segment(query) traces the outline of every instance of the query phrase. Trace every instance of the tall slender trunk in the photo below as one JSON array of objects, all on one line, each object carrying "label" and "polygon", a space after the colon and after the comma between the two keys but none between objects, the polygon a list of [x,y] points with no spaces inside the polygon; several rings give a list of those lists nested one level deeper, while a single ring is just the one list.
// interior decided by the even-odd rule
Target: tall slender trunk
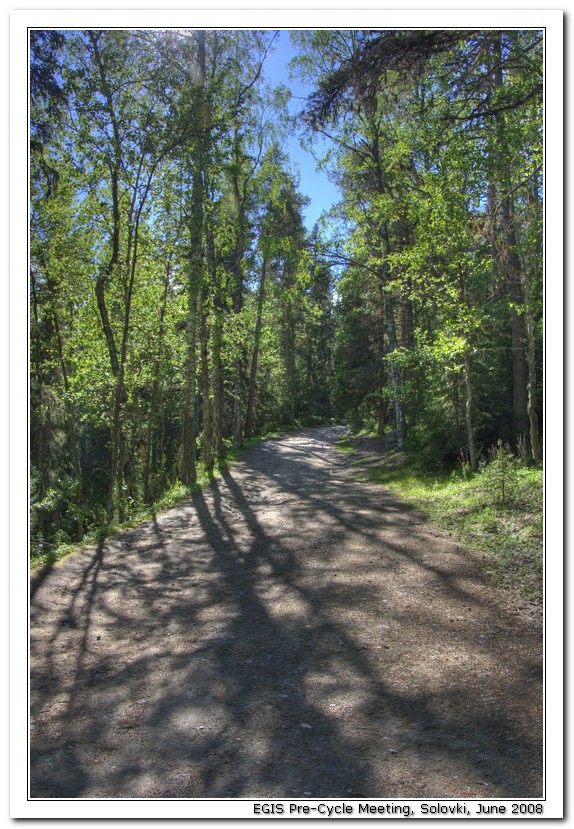
[{"label": "tall slender trunk", "polygon": [[533,459],[536,464],[542,463],[542,452],[540,443],[537,410],[537,401],[536,388],[537,382],[534,319],[531,302],[529,276],[524,266],[522,272],[524,297],[526,308],[526,324],[528,368],[528,397],[527,408],[530,430],[530,445]]},{"label": "tall slender trunk", "polygon": [[201,371],[202,430],[202,459],[204,469],[209,472],[213,469],[214,461],[212,438],[212,409],[210,395],[209,352],[209,338],[207,300],[207,290],[204,288],[200,295],[199,302]]},{"label": "tall slender trunk", "polygon": [[206,52],[205,31],[200,30],[196,33],[198,48],[197,65],[199,77],[195,106],[197,124],[202,125],[195,150],[192,174],[192,200],[189,230],[191,252],[189,266],[188,291],[186,385],[183,424],[182,479],[185,484],[191,485],[196,482],[197,476],[197,400],[196,393],[197,367],[196,350],[198,327],[198,304],[203,278],[204,253],[203,245],[204,203],[204,174],[207,138],[205,129],[206,119],[204,88],[206,69]]},{"label": "tall slender trunk", "polygon": [[378,355],[378,362],[377,395],[377,408],[376,412],[377,418],[377,435],[381,437],[384,436],[386,424],[386,404],[384,392],[386,377],[385,379],[384,361],[382,355]]},{"label": "tall slender trunk", "polygon": [[294,333],[293,309],[290,300],[284,303],[283,314],[283,341],[284,361],[286,380],[286,389],[287,399],[285,409],[286,418],[289,423],[293,423],[296,415],[295,403],[297,399],[297,394],[295,374]]},{"label": "tall slender trunk", "polygon": [[373,322],[373,347],[376,364],[376,405],[377,435],[383,437],[386,425],[386,410],[385,387],[387,379],[385,367],[385,333],[386,325],[384,307],[385,309],[385,298],[383,288],[382,280],[379,280],[377,287],[378,289],[377,304]]},{"label": "tall slender trunk", "polygon": [[[114,447],[116,451],[116,500],[120,521],[125,520],[124,495],[124,481],[126,477],[127,444],[124,426],[125,405],[127,401],[127,392],[125,384],[125,376],[128,354],[128,348],[131,330],[131,312],[138,258],[139,221],[145,200],[145,196],[138,209],[135,223],[133,228],[130,221],[128,237],[128,249],[126,266],[128,270],[128,276],[125,294],[125,300],[119,373],[117,377],[114,417]],[[128,476],[131,474],[128,468]]]},{"label": "tall slender trunk", "polygon": [[188,292],[187,341],[186,380],[183,425],[182,476],[183,483],[190,485],[195,483],[197,479],[197,453],[196,449],[197,425],[196,378],[197,369],[196,365],[197,299],[192,277],[190,277],[190,284]]},{"label": "tall slender trunk", "polygon": [[201,162],[197,162],[193,173],[192,196],[192,223],[190,228],[191,246],[191,257],[188,280],[187,301],[188,302],[186,328],[187,339],[186,377],[183,429],[183,452],[182,479],[183,483],[190,485],[195,483],[197,478],[197,451],[196,447],[197,431],[197,399],[196,392],[197,370],[197,360],[196,355],[198,299],[202,277],[203,254],[202,249],[202,187]]},{"label": "tall slender trunk", "polygon": [[58,356],[65,390],[65,406],[67,426],[71,436],[71,461],[78,487],[76,494],[76,506],[78,510],[77,529],[78,539],[82,540],[84,533],[84,521],[81,506],[83,499],[82,471],[79,438],[76,422],[76,416],[70,398],[70,388],[67,369],[64,355],[63,340],[59,323],[59,317],[55,306],[52,311],[57,343]]},{"label": "tall slender trunk", "polygon": [[[509,164],[505,157],[505,113],[500,111],[495,116],[495,132],[492,152],[495,169],[490,174],[499,182],[502,197],[498,205],[493,205],[497,186],[491,181],[489,188],[489,197],[492,225],[493,251],[503,287],[508,296],[510,313],[513,388],[513,430],[516,437],[526,435],[529,429],[527,386],[528,380],[526,349],[527,340],[525,319],[522,313],[524,301],[522,293],[521,265],[517,252],[514,211]],[[502,53],[503,32],[499,32],[493,43],[491,57],[492,63],[491,80],[494,96],[504,84]]]},{"label": "tall slender trunk", "polygon": [[[394,406],[397,438],[397,445],[399,449],[404,449],[406,434],[406,426],[402,398],[402,379],[400,369],[393,358],[393,354],[397,349],[396,325],[394,311],[394,303],[391,295],[387,292],[384,297],[384,308],[390,367],[391,384],[393,391],[393,402]],[[381,274],[383,287],[387,287],[389,280],[389,274],[388,257],[390,253],[390,244],[388,226],[385,221],[383,228],[384,260]]]},{"label": "tall slender trunk", "polygon": [[224,396],[224,375],[221,357],[223,337],[223,312],[219,305],[217,297],[216,300],[212,337],[212,360],[211,383],[211,393],[213,401],[212,412],[212,446],[216,457],[221,458],[225,455],[223,440]]},{"label": "tall slender trunk", "polygon": [[466,395],[465,418],[470,467],[473,472],[477,470],[478,466],[474,428],[474,410],[475,406],[474,397],[474,386],[472,368],[468,346],[464,352],[464,370],[466,389]]},{"label": "tall slender trunk", "polygon": [[[234,256],[234,276],[235,280],[233,298],[233,311],[238,318],[243,308],[243,260],[245,249],[245,217],[243,200],[239,190],[238,169],[238,164],[235,164],[233,186],[238,214],[237,223],[237,235]],[[243,432],[242,367],[242,346],[237,344],[233,367],[234,376],[233,397],[233,443],[235,447],[241,447],[243,440],[242,430]]]},{"label": "tall slender trunk", "polygon": [[406,431],[403,407],[401,398],[402,386],[401,370],[391,356],[397,349],[396,328],[393,303],[392,297],[388,293],[385,297],[385,312],[388,349],[390,360],[390,372],[393,391],[397,440],[397,447],[403,450],[405,443],[405,435]]},{"label": "tall slender trunk", "polygon": [[112,201],[112,250],[109,262],[101,269],[95,284],[96,300],[108,349],[112,372],[116,380],[114,394],[114,406],[111,433],[111,453],[107,511],[109,523],[113,520],[116,500],[116,489],[121,490],[120,454],[121,414],[125,393],[123,378],[124,374],[108,312],[105,296],[105,290],[107,283],[118,267],[120,254],[120,200],[119,185],[122,162],[121,138],[115,112],[112,94],[100,53],[98,42],[101,34],[90,31],[89,36],[101,82],[101,88],[112,127],[112,152],[110,158],[110,170]]},{"label": "tall slender trunk", "polygon": [[522,291],[522,282],[520,261],[516,251],[516,239],[512,206],[509,198],[504,200],[502,208],[505,237],[505,275],[510,302],[513,366],[513,428],[516,436],[526,435],[529,429],[528,410],[528,376],[526,349],[527,341],[526,322],[524,313],[524,299]]},{"label": "tall slender trunk", "polygon": [[234,375],[233,398],[233,445],[237,448],[241,447],[243,443],[242,412],[242,374],[241,357],[238,353],[234,360]]},{"label": "tall slender trunk", "polygon": [[[212,210],[206,208],[204,225],[205,229],[206,263],[209,283],[212,287],[213,293],[213,312],[210,332],[211,346],[211,366],[208,379],[207,392],[204,384],[204,399],[208,397],[209,415],[203,415],[209,426],[210,454],[211,452],[210,469],[214,464],[214,457],[223,458],[225,452],[223,442],[224,402],[224,375],[221,356],[223,341],[223,318],[224,314],[217,277],[217,268],[215,242]],[[206,195],[209,191],[209,187],[206,181]],[[209,199],[205,206],[210,207]]]},{"label": "tall slender trunk", "polygon": [[171,269],[169,261],[166,268],[166,274],[164,282],[162,299],[160,309],[160,319],[157,349],[154,362],[151,399],[148,419],[144,461],[143,481],[144,485],[144,501],[149,504],[153,499],[153,494],[150,485],[151,462],[154,424],[156,415],[161,363],[163,351],[165,328],[165,317]]},{"label": "tall slender trunk", "polygon": [[182,480],[187,485],[195,484],[197,477],[197,451],[196,447],[197,431],[197,359],[196,354],[198,319],[198,299],[201,288],[203,265],[203,187],[201,154],[199,154],[194,166],[192,188],[192,213],[190,231],[191,254],[189,268],[187,299],[188,303],[186,328],[187,336],[186,381],[183,426],[183,457]]},{"label": "tall slender trunk", "polygon": [[118,171],[115,167],[112,171],[112,209],[113,217],[112,240],[112,254],[109,262],[101,269],[95,284],[95,292],[98,309],[108,349],[112,373],[116,380],[114,394],[114,411],[111,429],[110,473],[108,487],[107,517],[110,524],[113,519],[115,508],[115,495],[117,482],[121,410],[124,395],[123,382],[123,372],[120,365],[118,350],[110,320],[105,295],[105,288],[110,278],[118,267],[120,251],[119,241],[120,235],[120,213],[119,204]]},{"label": "tall slender trunk", "polygon": [[262,322],[265,288],[265,284],[267,272],[267,263],[264,258],[262,266],[258,294],[256,321],[254,335],[254,341],[249,388],[247,407],[245,431],[245,436],[248,440],[252,435],[254,418],[254,407],[256,388],[259,351],[262,328]]}]

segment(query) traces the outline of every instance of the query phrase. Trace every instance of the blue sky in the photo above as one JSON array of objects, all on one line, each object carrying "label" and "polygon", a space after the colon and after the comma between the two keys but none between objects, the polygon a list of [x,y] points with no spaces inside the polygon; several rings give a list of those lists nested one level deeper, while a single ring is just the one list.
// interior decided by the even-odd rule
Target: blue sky
[{"label": "blue sky", "polygon": [[[306,225],[310,231],[323,211],[329,209],[340,197],[340,192],[336,186],[329,181],[325,173],[317,171],[314,157],[300,146],[299,135],[293,135],[288,140],[286,150],[294,166],[300,172],[300,191],[312,200],[305,211]],[[310,87],[305,86],[298,80],[292,81],[289,76],[288,63],[296,53],[291,44],[288,30],[281,30],[275,44],[275,50],[267,56],[264,69],[265,77],[271,82],[284,84],[290,88],[293,96],[290,108],[292,115],[296,115],[302,109],[306,95],[311,92]]]}]

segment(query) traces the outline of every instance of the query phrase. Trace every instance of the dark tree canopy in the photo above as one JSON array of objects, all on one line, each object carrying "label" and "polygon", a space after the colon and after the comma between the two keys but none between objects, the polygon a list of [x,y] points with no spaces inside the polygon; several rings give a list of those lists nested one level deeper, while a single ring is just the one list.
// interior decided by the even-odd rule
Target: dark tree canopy
[{"label": "dark tree canopy", "polygon": [[[412,77],[423,76],[440,77],[450,83],[454,101],[458,96],[469,97],[484,85],[486,55],[500,33],[462,30],[411,30],[407,31],[368,31],[362,32],[352,56],[343,61],[330,72],[319,79],[316,91],[310,96],[307,111],[307,120],[313,126],[321,126],[336,118],[341,112],[361,106],[372,109],[380,89],[392,83],[389,72]],[[462,117],[469,119],[490,116],[519,107],[535,96],[542,96],[542,74],[537,73],[522,91],[504,92],[493,107],[484,92],[474,108]],[[529,73],[532,68],[528,54],[543,42],[541,32],[525,33],[524,42],[516,45],[500,57],[499,71],[519,68]],[[433,63],[433,58],[445,58],[441,64]]]}]

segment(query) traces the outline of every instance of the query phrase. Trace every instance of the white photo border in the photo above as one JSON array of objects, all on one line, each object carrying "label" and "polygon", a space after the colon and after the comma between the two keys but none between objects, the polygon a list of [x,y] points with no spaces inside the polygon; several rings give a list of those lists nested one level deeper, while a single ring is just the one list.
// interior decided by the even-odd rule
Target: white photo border
[{"label": "white photo border", "polygon": [[[563,372],[564,337],[563,238],[563,16],[562,10],[426,8],[398,10],[377,8],[341,9],[325,5],[312,9],[231,8],[229,3],[226,8],[161,10],[149,9],[41,9],[10,12],[10,360],[10,651],[10,814],[11,818],[64,819],[188,818],[203,819],[255,818],[252,800],[46,800],[28,798],[28,598],[28,347],[28,29],[127,28],[221,28],[221,12],[225,10],[225,29],[282,29],[533,28],[545,30],[545,520],[545,800],[544,818],[563,817],[563,654],[564,636],[563,595],[563,477],[564,473]],[[311,799],[307,803],[338,801]],[[393,803],[417,803],[394,799]]]}]

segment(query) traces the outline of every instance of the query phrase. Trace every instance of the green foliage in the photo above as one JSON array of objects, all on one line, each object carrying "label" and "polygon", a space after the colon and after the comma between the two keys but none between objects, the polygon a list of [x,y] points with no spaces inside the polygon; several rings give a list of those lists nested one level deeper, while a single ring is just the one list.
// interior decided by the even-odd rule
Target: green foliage
[{"label": "green foliage", "polygon": [[485,489],[492,493],[492,497],[496,503],[504,507],[516,497],[516,490],[518,478],[518,467],[517,460],[508,446],[499,441],[496,447],[491,450],[489,459],[485,466],[482,479]]},{"label": "green foliage", "polygon": [[[337,289],[340,299],[335,348],[334,401],[353,429],[401,417],[406,420],[409,442],[425,466],[445,469],[472,455],[474,466],[483,449],[501,438],[515,445],[526,428],[526,335],[517,334],[512,314],[524,317],[530,286],[540,298],[541,262],[539,153],[541,148],[540,116],[541,40],[538,32],[437,33],[442,48],[435,55],[414,37],[408,57],[401,50],[399,33],[302,33],[293,38],[305,51],[294,63],[317,85],[308,107],[309,124],[327,129],[334,140],[330,166],[344,194],[338,212],[349,232],[336,249],[344,268]],[[519,245],[516,269],[509,268],[514,237]],[[531,303],[536,332],[542,308]],[[539,367],[541,342],[537,337],[532,349]],[[516,270],[524,268],[521,286],[517,284]],[[343,62],[339,57],[342,45],[348,56]]]},{"label": "green foliage", "polygon": [[231,443],[239,444],[249,400],[252,435],[344,418],[353,430],[368,429],[403,439],[421,468],[445,471],[461,465],[468,472],[489,446],[505,442],[482,473],[501,509],[516,504],[522,468],[512,456],[524,434],[516,425],[516,356],[526,356],[516,319],[530,324],[529,356],[539,379],[532,384],[540,400],[542,368],[542,109],[537,87],[543,63],[537,32],[438,32],[439,50],[427,53],[413,34],[411,63],[404,64],[394,33],[322,30],[293,33],[298,71],[315,85],[305,141],[317,154],[313,125],[331,136],[319,163],[341,187],[341,202],[324,225],[330,235],[306,232],[303,215],[306,202],[282,146],[292,125],[285,117],[287,88],[266,89],[260,65],[274,35],[256,31],[68,31],[31,33],[30,328],[31,521],[34,556],[47,556],[106,525],[133,520],[190,492],[181,480],[207,481]]},{"label": "green foliage", "polygon": [[419,417],[409,430],[408,445],[409,451],[420,469],[434,471],[448,471],[461,462],[461,453],[464,453],[465,439],[464,426],[460,423],[454,428],[453,419],[446,414],[443,407],[437,404],[434,408],[430,406],[419,412]]}]

